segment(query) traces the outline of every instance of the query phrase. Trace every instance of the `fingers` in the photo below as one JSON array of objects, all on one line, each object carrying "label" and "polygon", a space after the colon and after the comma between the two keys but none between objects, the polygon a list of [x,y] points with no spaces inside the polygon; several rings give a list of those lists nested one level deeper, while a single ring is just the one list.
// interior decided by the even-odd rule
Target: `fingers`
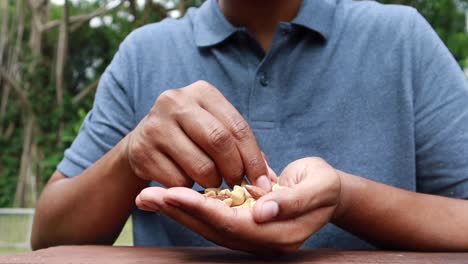
[{"label": "fingers", "polygon": [[[201,108],[195,108],[190,115],[182,115],[177,117],[177,121],[185,132],[185,134],[206,152],[214,162],[213,170],[218,170],[230,186],[240,183],[244,174],[243,163],[238,150],[229,130],[217,119],[207,111]],[[221,178],[218,176],[219,182],[215,185],[204,184],[205,187],[214,187],[219,186],[221,182]],[[199,178],[194,178],[197,182],[206,183],[201,175]],[[196,115],[196,119],[192,117]],[[192,156],[188,156],[189,160]]]},{"label": "fingers", "polygon": [[[206,197],[191,189],[185,188],[170,188],[164,196],[163,201],[188,213],[192,217],[204,222],[208,226],[222,236],[224,240],[229,239],[241,238],[245,244],[247,239],[259,243],[270,243],[274,240],[278,241],[277,234],[278,230],[287,231],[294,231],[299,226],[284,222],[268,223],[264,225],[260,225],[255,222],[252,216],[252,212],[250,208],[230,208],[222,202],[218,200]],[[299,223],[304,224],[305,219],[301,220],[295,220]]]},{"label": "fingers", "polygon": [[145,189],[137,196],[136,200],[136,204],[140,209],[148,211],[153,211],[157,212],[160,211],[187,227],[196,232],[200,234],[209,240],[216,243],[216,235],[213,229],[208,226],[204,223],[191,216],[187,213],[179,209],[164,202],[164,198],[168,190],[158,187],[150,187]]},{"label": "fingers", "polygon": [[131,134],[128,146],[125,153],[129,160],[131,166],[137,176],[158,181],[167,186],[186,186],[193,180],[205,187],[219,186],[223,177],[230,186],[241,183],[245,172],[251,183],[267,191],[271,191],[271,181],[276,178],[270,175],[268,169],[256,140],[253,132],[248,124],[240,114],[217,89],[205,82],[200,81],[183,88],[164,91],[159,97],[151,110]]},{"label": "fingers", "polygon": [[287,166],[279,178],[280,185],[289,187],[269,193],[258,200],[254,207],[253,215],[256,222],[262,223],[275,220],[286,219],[291,219],[322,207],[334,207],[336,205],[340,190],[340,184],[335,170],[323,160],[316,158],[306,158],[294,162]]},{"label": "fingers", "polygon": [[127,153],[128,161],[134,172],[139,177],[146,180],[154,180],[168,187],[179,186],[191,187],[193,184],[193,180],[169,157],[158,148],[158,143],[151,139],[163,137],[173,132],[177,133],[178,128],[171,124],[167,125],[164,130],[154,129],[154,127],[159,127],[159,123],[155,126],[148,117],[145,117],[140,124],[128,137],[128,144],[126,149]]},{"label": "fingers", "polygon": [[261,152],[264,160],[267,167],[268,173],[268,177],[272,183],[278,183],[279,180],[277,175],[269,165],[268,163],[268,159],[264,152]]},{"label": "fingers", "polygon": [[262,223],[279,219],[283,219],[292,218],[304,214],[313,209],[314,203],[312,190],[314,188],[309,188],[308,183],[305,179],[306,177],[300,175],[306,175],[308,172],[307,166],[301,164],[293,169],[289,166],[284,170],[279,180],[283,183],[289,179],[294,179],[294,184],[289,183],[285,186],[291,186],[288,188],[282,189],[269,193],[258,200],[254,207],[253,215],[256,222]]},{"label": "fingers", "polygon": [[138,175],[143,178],[148,179],[152,179],[157,181],[167,187],[181,186],[190,187],[193,185],[193,180],[185,174],[185,172],[178,167],[171,159],[159,150],[155,149],[155,150],[148,152],[139,152],[137,154],[130,156],[131,162],[148,164],[145,166],[139,166],[134,169]]},{"label": "fingers", "polygon": [[258,200],[253,209],[253,215],[256,222],[261,223],[283,219],[290,219],[305,214],[314,209],[314,201],[309,195],[298,188],[286,188],[269,193]]},{"label": "fingers", "polygon": [[[198,199],[205,197],[190,189],[184,188],[173,188],[168,190],[157,187],[150,187],[143,190],[136,199],[136,204],[140,209],[150,211],[158,211],[163,213],[190,229],[196,232],[214,243],[233,249],[248,251],[248,246],[244,243],[237,242],[237,236],[232,233],[221,233],[217,226],[222,225],[232,226],[231,222],[221,222],[211,221],[211,215],[201,214],[201,210],[186,209],[189,208],[203,208],[207,207],[213,209],[213,206],[219,210],[231,209],[225,205],[212,199],[212,203],[205,204]],[[181,194],[181,200],[169,198],[175,194]],[[198,217],[194,217],[193,212],[197,212]],[[222,230],[229,230],[229,228],[225,228]],[[169,191],[173,194],[168,195]],[[218,206],[223,206],[219,208]]]},{"label": "fingers", "polygon": [[182,168],[186,175],[190,175],[190,178],[194,180],[202,186],[206,188],[211,187],[218,187],[221,183],[221,179],[216,166],[212,159],[202,150],[181,130],[177,130],[165,136],[167,140],[160,143],[162,151],[168,154],[175,164]]},{"label": "fingers", "polygon": [[268,177],[268,171],[261,152],[253,132],[248,124],[239,112],[227,100],[216,88],[205,82],[201,82],[197,88],[200,95],[198,101],[200,105],[220,121],[230,132],[240,153],[246,173],[250,181],[259,187],[267,191],[271,191],[271,183]]},{"label": "fingers", "polygon": [[[243,208],[235,210],[214,199],[207,198],[189,188],[172,188],[167,190],[157,187],[149,187],[142,191],[136,200],[138,207],[145,210],[162,212],[182,224],[193,230],[213,242],[234,249],[252,252],[261,252],[266,250],[287,251],[298,248],[307,237],[323,225],[324,221],[320,215],[312,217],[304,215],[292,220],[271,222],[259,225],[253,220],[251,209]],[[283,236],[285,232],[289,236]]]}]

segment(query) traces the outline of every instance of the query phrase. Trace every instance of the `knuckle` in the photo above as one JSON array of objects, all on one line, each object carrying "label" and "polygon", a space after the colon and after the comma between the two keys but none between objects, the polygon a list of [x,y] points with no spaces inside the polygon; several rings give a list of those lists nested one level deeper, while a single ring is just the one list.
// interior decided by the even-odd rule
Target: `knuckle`
[{"label": "knuckle", "polygon": [[139,129],[138,137],[141,145],[146,145],[140,147],[144,148],[148,148],[151,146],[159,146],[161,139],[167,138],[168,130],[167,125],[164,125],[164,121],[153,116],[148,116],[145,121]]},{"label": "knuckle", "polygon": [[199,98],[211,97],[214,94],[219,92],[215,86],[204,80],[199,80],[194,83],[194,84],[190,86],[190,88],[196,95]]},{"label": "knuckle", "polygon": [[298,198],[294,198],[290,203],[289,208],[294,214],[298,214],[301,213],[305,203],[304,200],[305,199]]},{"label": "knuckle", "polygon": [[159,119],[166,118],[165,120],[170,119],[174,119],[176,120],[181,117],[191,115],[195,106],[193,100],[190,96],[183,92],[183,88],[181,89],[166,90],[158,97],[155,109],[151,115]]},{"label": "knuckle", "polygon": [[236,139],[241,141],[249,138],[252,134],[250,127],[247,122],[243,119],[235,121],[232,125],[232,133]]},{"label": "knuckle", "polygon": [[170,103],[176,102],[177,101],[180,94],[176,89],[169,89],[171,90],[166,90],[160,94],[158,98],[157,97],[157,102]]},{"label": "knuckle", "polygon": [[216,152],[220,152],[231,146],[232,146],[233,142],[232,143],[231,135],[227,130],[222,127],[217,127],[210,131],[208,138],[209,142],[209,144]]},{"label": "knuckle", "polygon": [[305,158],[306,160],[310,165],[319,166],[327,164],[327,163],[323,158],[314,156],[315,157],[311,157]]},{"label": "knuckle", "polygon": [[210,161],[203,161],[205,162],[201,162],[196,166],[194,174],[199,178],[202,178],[208,175],[212,175],[215,172],[216,168],[214,163]]},{"label": "knuckle", "polygon": [[208,82],[204,80],[199,80],[195,82],[194,85],[196,87],[203,89],[207,91],[210,91],[215,90],[214,86],[212,85]]},{"label": "knuckle", "polygon": [[166,113],[170,108],[170,110],[175,109],[179,109],[188,104],[186,102],[186,97],[182,91],[181,89],[171,89],[165,91],[160,94],[156,101],[154,112],[159,113]]},{"label": "knuckle", "polygon": [[248,160],[247,165],[251,168],[256,168],[254,169],[263,168],[265,165],[263,158],[260,157],[262,156],[254,156]]},{"label": "knuckle", "polygon": [[233,169],[229,172],[228,177],[237,181],[238,180],[242,179],[244,175],[244,169],[242,165]]}]

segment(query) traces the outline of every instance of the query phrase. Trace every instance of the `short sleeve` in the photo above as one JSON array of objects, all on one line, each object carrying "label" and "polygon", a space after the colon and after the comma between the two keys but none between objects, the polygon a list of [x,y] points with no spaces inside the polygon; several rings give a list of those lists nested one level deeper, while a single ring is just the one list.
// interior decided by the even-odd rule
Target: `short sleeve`
[{"label": "short sleeve", "polygon": [[101,77],[97,90],[94,102],[93,107],[87,114],[78,134],[71,145],[65,152],[63,160],[59,164],[57,169],[65,175],[71,177],[78,175],[84,170],[93,164],[101,157],[117,144],[120,140],[134,128],[135,124],[134,111],[130,94],[132,79],[129,73],[131,70],[127,68],[131,66],[128,45],[125,41]]},{"label": "short sleeve", "polygon": [[415,125],[415,142],[417,178],[417,191],[457,198],[468,198],[468,82],[456,61],[432,28],[422,16],[416,13],[414,22],[412,39],[413,39],[412,53],[413,59],[413,90]]}]

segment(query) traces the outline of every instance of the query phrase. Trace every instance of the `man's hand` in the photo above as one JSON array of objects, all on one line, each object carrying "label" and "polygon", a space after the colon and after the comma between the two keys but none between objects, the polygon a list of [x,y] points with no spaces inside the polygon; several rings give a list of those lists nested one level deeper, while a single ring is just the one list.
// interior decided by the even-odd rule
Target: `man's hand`
[{"label": "man's hand", "polygon": [[272,188],[267,176],[267,169],[254,135],[248,124],[240,114],[215,87],[204,81],[199,81],[181,89],[168,90],[161,94],[148,114],[130,134],[127,139],[126,155],[133,170],[140,177],[147,180],[154,180],[168,187],[182,186],[191,187],[194,181],[205,187],[216,187],[220,185],[223,177],[230,186],[240,183],[245,172],[252,183],[268,191]]},{"label": "man's hand", "polygon": [[335,211],[340,197],[340,179],[335,170],[323,160],[316,158],[305,158],[292,163],[283,171],[279,180],[280,185],[288,187],[270,193],[259,199],[253,208],[231,208],[214,199],[208,198],[188,188],[168,188],[151,187],[142,191],[136,200],[137,206],[145,210],[162,212],[213,242],[226,247],[233,249],[260,254],[270,254],[274,252],[290,252],[298,249],[308,237],[329,222]]}]

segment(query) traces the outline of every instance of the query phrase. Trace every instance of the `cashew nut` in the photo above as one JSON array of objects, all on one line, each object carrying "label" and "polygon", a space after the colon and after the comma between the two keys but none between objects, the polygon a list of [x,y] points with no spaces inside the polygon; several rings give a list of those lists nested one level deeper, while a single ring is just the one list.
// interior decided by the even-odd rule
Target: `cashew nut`
[{"label": "cashew nut", "polygon": [[[260,188],[252,185],[248,185],[247,181],[243,179],[241,186],[235,185],[232,191],[228,189],[212,188],[206,188],[204,192],[204,196],[216,199],[230,207],[235,208],[252,208],[256,202],[256,198],[257,199],[268,193]],[[280,190],[286,187],[275,184],[272,187],[272,191]]]}]

